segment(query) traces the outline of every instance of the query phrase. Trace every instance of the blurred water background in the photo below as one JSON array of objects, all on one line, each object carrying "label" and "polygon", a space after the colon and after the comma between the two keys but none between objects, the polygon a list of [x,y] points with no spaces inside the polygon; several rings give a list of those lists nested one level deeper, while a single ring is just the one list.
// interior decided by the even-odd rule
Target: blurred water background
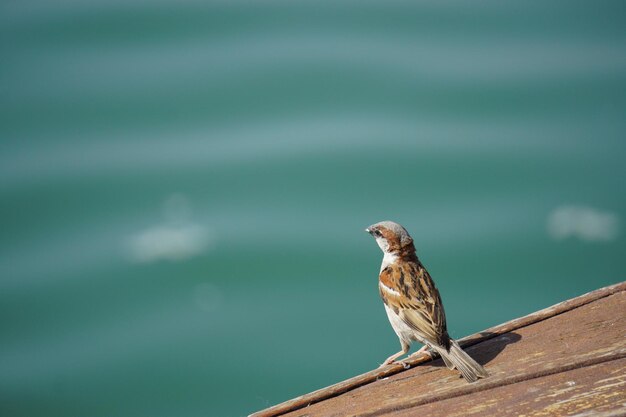
[{"label": "blurred water background", "polygon": [[372,369],[399,347],[378,297],[377,276],[382,254],[363,228],[386,218],[403,223],[415,238],[418,253],[442,290],[452,337],[460,337],[611,283],[624,280],[625,255],[626,9],[624,2],[497,2],[321,1],[277,2],[165,0],[81,1],[4,0],[0,7],[0,221],[0,413],[4,416],[240,416]]}]

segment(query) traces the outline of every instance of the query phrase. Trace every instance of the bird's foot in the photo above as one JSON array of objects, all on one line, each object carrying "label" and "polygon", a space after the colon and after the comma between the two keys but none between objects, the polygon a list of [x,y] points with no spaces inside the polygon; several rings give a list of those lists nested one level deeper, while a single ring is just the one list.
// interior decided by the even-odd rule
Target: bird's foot
[{"label": "bird's foot", "polygon": [[390,362],[385,361],[378,367],[380,368],[387,367],[385,366],[392,365],[402,365],[404,369],[408,369],[412,366],[410,364],[404,361],[396,361],[394,360]]},{"label": "bird's foot", "polygon": [[424,345],[424,346],[414,353],[409,356],[409,358],[415,357],[421,355],[421,354],[425,354],[429,356],[431,360],[432,358],[433,360],[433,354],[429,349],[427,345]]},{"label": "bird's foot", "polygon": [[401,356],[406,354],[407,353],[409,349],[409,345],[404,343],[402,345],[402,350],[393,355],[392,355],[385,360],[380,366],[381,367],[382,367],[396,363],[396,359]]},{"label": "bird's foot", "polygon": [[382,368],[389,365],[393,364],[395,361],[391,360],[393,361],[386,361],[381,364],[380,364],[379,368]]}]

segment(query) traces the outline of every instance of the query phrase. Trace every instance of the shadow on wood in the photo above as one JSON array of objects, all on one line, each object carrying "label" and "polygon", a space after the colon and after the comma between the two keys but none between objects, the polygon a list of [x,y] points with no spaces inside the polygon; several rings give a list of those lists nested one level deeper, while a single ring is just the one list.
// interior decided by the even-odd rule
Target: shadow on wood
[{"label": "shadow on wood", "polygon": [[[479,364],[486,366],[500,354],[505,349],[507,345],[518,342],[521,338],[520,334],[513,332],[508,332],[505,337],[500,339],[500,343],[494,344],[488,348],[483,348],[471,355]],[[438,358],[435,353],[435,358],[431,361],[426,361],[417,366],[429,366],[446,368],[445,364],[442,359]],[[496,334],[487,331],[478,333],[480,336],[486,339],[490,339],[498,335]],[[460,379],[462,378],[461,374],[456,371],[452,371],[457,373]]]},{"label": "shadow on wood", "polygon": [[254,417],[266,417],[279,415],[298,416],[411,416],[415,415],[444,416],[520,415],[533,416],[565,416],[578,414],[588,416],[626,416],[626,282],[592,292],[462,339],[460,343],[468,353],[487,368],[492,376],[471,384],[466,383],[457,372],[448,370],[439,359],[431,362],[427,354],[410,359],[411,369],[406,370],[400,365],[389,365],[253,414]]}]

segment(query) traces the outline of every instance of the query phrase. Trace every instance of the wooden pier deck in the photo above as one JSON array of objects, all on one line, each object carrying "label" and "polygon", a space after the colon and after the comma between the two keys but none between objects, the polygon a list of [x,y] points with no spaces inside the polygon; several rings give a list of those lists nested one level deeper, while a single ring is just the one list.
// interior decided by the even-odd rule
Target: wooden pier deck
[{"label": "wooden pier deck", "polygon": [[462,339],[461,344],[479,362],[485,365],[491,374],[489,378],[470,384],[445,367],[439,359],[431,361],[426,355],[412,359],[410,369],[406,370],[400,365],[392,365],[375,370],[255,413],[251,417],[289,416],[293,417],[364,416],[554,416],[607,417],[626,416],[626,281],[592,292]]}]

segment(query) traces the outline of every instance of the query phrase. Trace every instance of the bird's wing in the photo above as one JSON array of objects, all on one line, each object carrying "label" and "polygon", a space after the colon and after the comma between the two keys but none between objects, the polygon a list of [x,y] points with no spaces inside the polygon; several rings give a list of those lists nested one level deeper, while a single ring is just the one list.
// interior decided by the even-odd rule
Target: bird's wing
[{"label": "bird's wing", "polygon": [[421,264],[407,263],[388,265],[380,274],[380,292],[384,302],[391,309],[411,328],[425,341],[445,347],[449,347],[449,337],[447,333],[445,314],[439,292],[429,274]]}]

